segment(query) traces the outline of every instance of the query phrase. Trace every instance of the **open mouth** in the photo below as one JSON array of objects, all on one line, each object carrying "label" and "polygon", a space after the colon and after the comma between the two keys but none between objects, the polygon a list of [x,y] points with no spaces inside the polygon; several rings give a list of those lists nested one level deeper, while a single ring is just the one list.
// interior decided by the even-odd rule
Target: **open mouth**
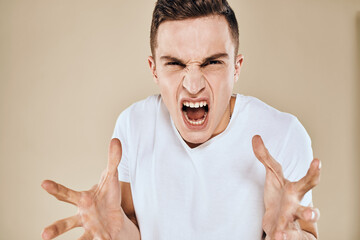
[{"label": "open mouth", "polygon": [[207,116],[209,111],[209,109],[207,101],[198,101],[194,102],[190,101],[184,101],[182,105],[182,111],[184,116],[185,122],[189,125],[193,127],[203,127],[206,123]]}]

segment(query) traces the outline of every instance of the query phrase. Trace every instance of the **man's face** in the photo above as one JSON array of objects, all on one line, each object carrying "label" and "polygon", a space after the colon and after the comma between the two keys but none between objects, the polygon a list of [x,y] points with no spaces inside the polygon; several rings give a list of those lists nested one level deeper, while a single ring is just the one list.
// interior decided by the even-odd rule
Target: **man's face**
[{"label": "man's face", "polygon": [[159,87],[162,98],[180,134],[185,141],[194,145],[200,144],[223,131],[229,122],[230,114],[230,107],[229,103],[234,83],[238,77],[243,59],[240,54],[235,60],[234,52],[235,46],[232,40],[228,25],[224,16],[213,16],[177,21],[167,21],[160,24],[157,35],[157,47],[155,51],[156,58],[149,57],[149,64],[155,80]]}]

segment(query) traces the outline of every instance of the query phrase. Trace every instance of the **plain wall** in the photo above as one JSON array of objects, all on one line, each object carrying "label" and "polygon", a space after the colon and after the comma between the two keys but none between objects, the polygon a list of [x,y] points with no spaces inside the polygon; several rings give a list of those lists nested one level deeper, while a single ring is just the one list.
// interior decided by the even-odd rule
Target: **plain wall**
[{"label": "plain wall", "polygon": [[[0,216],[0,239],[39,239],[42,228],[59,219],[75,214],[76,208],[65,203],[59,202],[40,188],[41,180],[50,178],[77,190],[85,190],[96,184],[102,171],[106,166],[108,145],[118,114],[132,103],[158,92],[147,66],[147,57],[150,53],[149,42],[149,30],[154,1],[144,0],[131,1],[57,0],[0,0]],[[245,59],[241,75],[234,92],[255,96],[280,110],[296,115],[303,124],[311,136],[315,156],[322,160],[322,177],[320,185],[314,190],[314,204],[322,211],[319,223],[320,237],[327,240],[356,240],[360,238],[359,204],[360,102],[360,1],[342,0],[251,0],[234,0],[230,2],[237,15],[240,28],[240,52],[244,54]],[[81,235],[82,229],[77,229],[57,239],[73,239]]]}]

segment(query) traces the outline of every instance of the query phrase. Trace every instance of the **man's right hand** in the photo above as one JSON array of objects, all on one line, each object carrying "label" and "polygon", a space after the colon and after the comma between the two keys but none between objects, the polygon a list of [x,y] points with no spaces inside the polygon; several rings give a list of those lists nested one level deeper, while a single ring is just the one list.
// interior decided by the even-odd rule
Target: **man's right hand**
[{"label": "man's right hand", "polygon": [[138,228],[128,218],[121,207],[121,192],[117,168],[120,162],[122,153],[121,144],[119,140],[115,138],[111,140],[109,151],[108,164],[107,168],[103,173],[99,183],[89,190],[80,192],[72,190],[52,181],[48,180],[43,181],[41,186],[49,193],[54,196],[59,200],[73,204],[78,207],[78,212],[76,215],[60,220],[45,228],[42,233],[42,238],[45,240],[52,239],[76,227],[82,227],[86,230],[79,240],[106,239],[116,240],[140,239],[140,234]]}]

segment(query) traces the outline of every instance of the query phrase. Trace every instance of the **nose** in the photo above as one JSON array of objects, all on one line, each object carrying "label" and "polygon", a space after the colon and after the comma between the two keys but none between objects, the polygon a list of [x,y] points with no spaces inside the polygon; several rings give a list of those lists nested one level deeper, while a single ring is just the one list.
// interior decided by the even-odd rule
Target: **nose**
[{"label": "nose", "polygon": [[203,74],[199,68],[201,67],[197,66],[190,66],[186,68],[186,70],[185,75],[183,81],[183,86],[190,94],[195,95],[201,92],[205,87],[205,78]]}]

